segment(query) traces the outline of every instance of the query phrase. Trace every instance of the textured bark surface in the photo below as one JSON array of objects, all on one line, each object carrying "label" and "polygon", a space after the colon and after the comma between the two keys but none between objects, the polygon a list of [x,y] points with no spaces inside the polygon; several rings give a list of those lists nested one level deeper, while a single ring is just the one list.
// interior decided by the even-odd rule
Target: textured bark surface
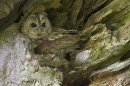
[{"label": "textured bark surface", "polygon": [[[13,86],[23,85],[26,86],[30,85],[35,86],[49,85],[54,86],[55,84],[60,85],[61,82],[63,86],[130,86],[130,76],[129,72],[130,70],[129,66],[130,62],[129,56],[130,58],[130,17],[129,19],[130,13],[130,0],[19,0],[12,0],[12,2],[8,1],[1,0],[0,11],[0,31],[1,29],[0,38],[1,36],[0,43],[0,54],[1,62],[0,66],[1,74],[1,84],[7,86],[10,84]],[[61,54],[56,56],[53,60],[47,58],[43,52],[43,56],[44,58],[40,59],[42,66],[38,72],[30,72],[36,69],[35,66],[31,66],[31,62],[26,61],[25,58],[28,53],[26,50],[28,50],[28,43],[30,43],[29,39],[23,35],[19,33],[20,26],[13,28],[18,30],[12,30],[12,27],[8,27],[11,29],[6,30],[6,27],[13,23],[20,23],[24,21],[28,16],[36,10],[35,8],[39,6],[40,3],[44,7],[40,6],[38,10],[41,9],[46,12],[51,23],[53,27],[64,28],[67,30],[78,30],[84,35],[80,37],[79,43],[73,43],[77,46],[70,47],[66,49],[62,49],[67,52],[62,52]],[[42,51],[46,51],[43,46],[40,45]],[[44,46],[51,47],[55,42],[51,43],[49,46],[45,45]],[[42,78],[48,78],[47,82]],[[62,77],[61,71],[64,75]],[[62,43],[60,40],[57,42]],[[66,45],[60,45],[62,47]],[[48,77],[54,77],[52,79]],[[16,71],[15,76],[14,71]],[[17,32],[19,35],[16,35]],[[5,30],[3,34],[4,28]],[[60,48],[58,48],[61,52]],[[62,81],[63,77],[63,83]]]},{"label": "textured bark surface", "polygon": [[[1,43],[0,48],[0,68],[0,86],[43,86],[52,85],[60,86],[62,80],[62,73],[55,68],[43,67],[42,68],[39,66],[40,67],[38,72],[36,72],[38,66],[35,63],[38,61],[34,59],[31,59],[31,61],[29,61],[25,58],[29,55],[32,55],[28,52],[27,52],[30,46],[29,46],[31,42],[30,40],[31,39],[26,36],[20,33],[19,34],[20,25],[18,24],[13,24],[5,30],[2,34],[5,34],[3,35],[1,36],[0,45]],[[5,35],[8,37],[4,37],[4,35]]]}]

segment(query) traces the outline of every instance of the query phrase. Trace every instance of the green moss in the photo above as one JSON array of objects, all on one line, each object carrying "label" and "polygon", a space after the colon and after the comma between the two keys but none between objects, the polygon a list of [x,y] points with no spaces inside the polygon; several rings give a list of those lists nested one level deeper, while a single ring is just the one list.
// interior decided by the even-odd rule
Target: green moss
[{"label": "green moss", "polygon": [[111,23],[111,26],[117,29],[121,27],[121,24],[117,23],[113,23],[112,25]]},{"label": "green moss", "polygon": [[128,15],[124,18],[125,19],[121,21],[121,23],[125,23],[130,20],[130,12],[125,15]]},{"label": "green moss", "polygon": [[0,37],[0,43],[3,44],[7,45],[9,48],[10,44],[8,41],[8,37],[10,37],[5,35],[6,34],[1,34]]},{"label": "green moss", "polygon": [[18,24],[15,23],[11,25],[4,30],[5,31],[0,32],[0,43],[3,44],[7,45],[8,47],[11,46],[10,40],[11,42],[12,40],[15,36],[16,34],[20,32],[20,30],[21,26]]},{"label": "green moss", "polygon": [[53,22],[56,28],[57,27],[63,27],[68,20],[67,15],[67,13],[65,12],[63,13],[58,13],[57,16],[53,21]]}]

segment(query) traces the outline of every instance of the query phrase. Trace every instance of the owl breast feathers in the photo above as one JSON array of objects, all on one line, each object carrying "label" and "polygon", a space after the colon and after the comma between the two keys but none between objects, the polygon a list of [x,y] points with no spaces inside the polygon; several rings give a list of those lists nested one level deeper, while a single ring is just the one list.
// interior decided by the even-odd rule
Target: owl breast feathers
[{"label": "owl breast feathers", "polygon": [[46,14],[33,14],[29,16],[28,15],[28,19],[27,17],[24,22],[22,24],[22,31],[21,29],[22,33],[23,33],[29,36],[30,38],[35,39],[43,38],[44,37],[45,38],[50,34],[52,29],[51,26],[50,22],[47,17]]}]

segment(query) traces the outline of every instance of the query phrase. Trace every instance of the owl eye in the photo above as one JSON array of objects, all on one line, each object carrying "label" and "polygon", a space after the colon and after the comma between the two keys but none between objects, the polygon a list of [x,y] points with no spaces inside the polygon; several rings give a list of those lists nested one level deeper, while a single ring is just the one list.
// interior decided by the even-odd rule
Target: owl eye
[{"label": "owl eye", "polygon": [[42,27],[45,27],[45,23],[42,23]]},{"label": "owl eye", "polygon": [[31,27],[36,27],[37,26],[34,22],[33,24],[32,22]]}]

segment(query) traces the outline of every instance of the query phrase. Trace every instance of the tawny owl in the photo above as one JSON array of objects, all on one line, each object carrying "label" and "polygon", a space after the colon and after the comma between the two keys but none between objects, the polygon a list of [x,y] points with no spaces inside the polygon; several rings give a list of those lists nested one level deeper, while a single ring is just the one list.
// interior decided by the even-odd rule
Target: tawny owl
[{"label": "tawny owl", "polygon": [[[52,28],[49,20],[48,19],[46,14],[44,13],[39,13],[41,14],[37,13],[34,13],[30,15],[22,22],[22,25],[21,32],[25,34],[31,38],[32,42],[29,49],[27,51],[27,56],[25,57],[27,61],[31,61],[34,67],[36,67],[35,70],[39,69],[38,68],[37,56],[34,52],[34,48],[36,47],[39,42],[36,41],[39,41],[44,38],[47,38],[50,33],[52,32]],[[31,54],[28,54],[29,53]],[[33,59],[35,60],[32,60]]]},{"label": "tawny owl", "polygon": [[22,24],[22,30],[21,28],[22,33],[26,34],[27,35],[32,39],[46,38],[51,32],[52,31],[50,22],[47,17],[48,16],[44,13],[45,14],[33,14],[27,17],[23,23],[22,22],[23,26]]}]

